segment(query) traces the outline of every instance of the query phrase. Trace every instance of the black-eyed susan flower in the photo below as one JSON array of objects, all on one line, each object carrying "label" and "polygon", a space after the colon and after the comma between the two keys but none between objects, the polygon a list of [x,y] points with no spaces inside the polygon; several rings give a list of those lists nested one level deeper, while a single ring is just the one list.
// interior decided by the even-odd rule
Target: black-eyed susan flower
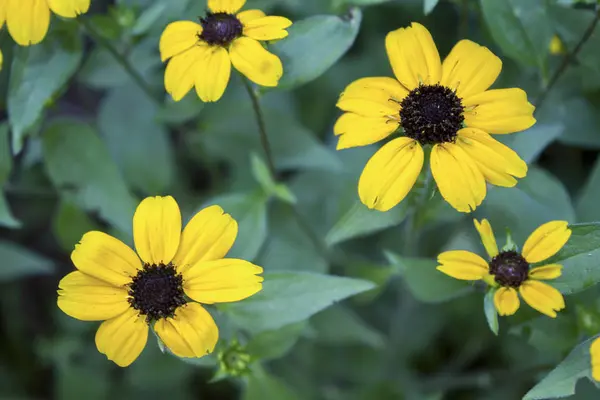
[{"label": "black-eyed susan flower", "polygon": [[595,381],[600,381],[600,338],[596,338],[592,343],[590,347],[591,364],[592,370],[592,376]]},{"label": "black-eyed susan flower", "polygon": [[481,223],[474,219],[475,226],[479,233],[483,244],[490,258],[488,262],[478,255],[467,251],[459,250],[442,252],[438,257],[438,270],[454,278],[469,281],[483,280],[494,289],[494,305],[500,315],[512,315],[518,310],[520,303],[518,293],[533,308],[544,314],[554,318],[557,312],[565,307],[563,296],[557,289],[540,281],[555,279],[561,275],[562,266],[558,264],[548,264],[531,268],[531,264],[541,263],[557,253],[567,242],[571,234],[567,221],[552,221],[538,227],[527,239],[520,254],[516,249],[499,251],[491,226],[485,218]]},{"label": "black-eyed susan flower", "polygon": [[200,211],[190,220],[183,231],[180,210],[175,200],[171,196],[145,198],[138,207],[133,218],[133,230],[136,252],[117,239],[102,232],[94,231],[85,234],[70,256],[77,270],[68,274],[59,283],[58,306],[65,313],[77,319],[88,321],[103,321],[96,334],[96,344],[99,351],[120,366],[127,366],[135,360],[145,347],[150,325],[173,354],[182,357],[201,357],[213,351],[218,339],[218,329],[210,314],[199,303],[208,304],[239,301],[260,291],[262,287],[262,268],[244,260],[224,258],[234,242],[237,234],[237,223],[218,206],[211,206]]},{"label": "black-eyed susan flower", "polygon": [[396,79],[385,77],[362,78],[350,84],[341,95],[337,105],[344,113],[335,124],[334,132],[339,138],[337,148],[342,149],[371,144],[387,138],[401,127],[405,136],[391,140],[374,154],[365,167],[359,181],[358,190],[361,201],[370,208],[385,212],[402,201],[414,185],[423,166],[425,157],[423,146],[432,146],[430,158],[431,171],[442,196],[458,211],[469,212],[481,204],[486,194],[486,181],[494,185],[509,187],[516,185],[516,179],[526,176],[527,166],[514,151],[492,138],[490,134],[514,133],[529,128],[536,122],[533,116],[534,107],[529,103],[525,92],[517,88],[488,90],[500,73],[502,62],[487,48],[468,40],[459,41],[442,63],[432,37],[425,27],[415,22],[409,28],[402,28],[389,33],[386,38],[386,48]]},{"label": "black-eyed susan flower", "polygon": [[282,63],[278,57],[266,50],[260,42],[285,38],[289,34],[286,30],[292,23],[289,19],[277,16],[266,16],[262,11],[254,9],[239,12],[247,0],[208,0],[209,12],[197,23],[190,21],[179,21],[168,24],[160,39],[160,53],[163,61],[170,59],[165,71],[165,88],[175,101],[180,101],[194,86],[199,97],[206,102],[212,102],[220,99],[229,81],[231,69],[231,65],[249,79],[259,85],[270,87],[276,86],[283,73]]},{"label": "black-eyed susan flower", "polygon": [[6,19],[6,21],[9,33],[15,42],[22,46],[27,46],[39,43],[43,40],[48,30],[50,22],[50,11],[64,18],[74,18],[78,15],[86,13],[90,5],[90,0],[0,0],[0,28]]}]

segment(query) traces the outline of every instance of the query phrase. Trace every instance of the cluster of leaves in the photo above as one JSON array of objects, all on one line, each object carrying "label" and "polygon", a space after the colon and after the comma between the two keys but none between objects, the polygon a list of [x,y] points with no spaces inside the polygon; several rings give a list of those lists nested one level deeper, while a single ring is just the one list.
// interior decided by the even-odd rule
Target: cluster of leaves
[{"label": "cluster of leaves", "polygon": [[[0,130],[0,380],[0,395],[67,398],[234,397],[240,390],[244,399],[385,399],[498,398],[543,399],[573,395],[580,377],[590,377],[589,342],[600,330],[600,304],[597,296],[600,279],[600,223],[600,180],[600,29],[595,30],[575,56],[549,54],[548,44],[558,34],[568,52],[574,50],[595,16],[593,3],[564,0],[497,1],[363,0],[248,0],[249,6],[293,18],[288,38],[269,46],[283,61],[285,73],[278,88],[261,92],[261,101],[279,180],[267,169],[251,102],[236,75],[218,104],[203,105],[192,93],[176,104],[165,93],[157,42],[166,23],[203,14],[207,4],[199,0],[96,0],[89,14],[77,20],[54,20],[50,34],[41,44],[26,48],[14,46],[4,31],[0,43],[5,60],[0,77],[0,98],[6,111]],[[498,87],[523,87],[534,103],[545,97],[536,114],[537,124],[528,131],[503,138],[530,166],[529,174],[515,189],[493,188],[474,216],[489,219],[498,232],[507,227],[518,244],[541,223],[562,218],[572,223],[573,239],[554,259],[566,267],[555,285],[566,296],[567,307],[555,321],[522,307],[517,315],[499,321],[477,287],[453,280],[436,271],[435,255],[446,249],[464,249],[482,253],[469,216],[454,211],[421,182],[403,203],[386,213],[369,210],[358,201],[356,180],[375,146],[336,152],[332,130],[337,96],[349,82],[364,76],[391,76],[384,45],[385,33],[420,20],[430,29],[443,55],[460,38],[467,37],[489,47],[504,60]],[[73,268],[67,256],[85,231],[105,230],[131,244],[131,216],[141,197],[171,193],[178,201],[186,218],[207,204],[219,204],[239,222],[240,232],[230,256],[251,260],[265,269],[264,291],[244,301],[212,309],[222,335],[215,355],[181,361],[152,343],[129,369],[119,370],[94,349],[94,325],[73,320],[61,314],[55,305],[57,281]],[[596,398],[599,390],[586,378],[577,385],[577,398]],[[567,60],[568,64],[556,82],[551,81]]]}]

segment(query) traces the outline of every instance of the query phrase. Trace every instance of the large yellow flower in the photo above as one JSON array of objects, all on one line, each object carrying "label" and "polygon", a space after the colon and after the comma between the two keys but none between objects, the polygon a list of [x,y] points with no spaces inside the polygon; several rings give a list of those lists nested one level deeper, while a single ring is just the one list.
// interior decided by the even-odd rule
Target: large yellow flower
[{"label": "large yellow flower", "polygon": [[48,30],[50,22],[50,10],[61,17],[70,18],[74,18],[78,15],[86,13],[90,5],[90,0],[0,0],[0,28],[6,20],[9,33],[12,37],[19,45],[26,46],[39,43],[43,40]]},{"label": "large yellow flower", "polygon": [[530,265],[542,262],[557,253],[567,242],[571,234],[567,221],[552,221],[538,227],[527,239],[520,254],[516,250],[499,251],[492,229],[488,221],[484,219],[480,223],[474,219],[475,226],[479,233],[483,244],[490,258],[489,263],[478,255],[467,251],[459,250],[442,252],[438,257],[438,270],[454,278],[468,281],[483,280],[496,289],[494,296],[494,303],[499,315],[512,315],[518,310],[520,303],[517,289],[523,299],[533,308],[551,317],[556,317],[556,312],[565,307],[563,296],[556,288],[539,281],[553,279],[561,275],[562,266],[558,264],[543,265],[530,269]]},{"label": "large yellow flower", "polygon": [[87,321],[103,321],[96,334],[96,344],[99,351],[120,366],[128,366],[139,356],[146,344],[149,325],[153,325],[154,331],[173,353],[181,357],[201,357],[213,351],[218,339],[218,328],[209,313],[197,302],[207,304],[239,301],[260,291],[262,287],[262,268],[244,260],[223,258],[234,243],[237,233],[237,223],[218,206],[211,206],[200,211],[190,220],[183,231],[180,210],[175,200],[171,196],[145,198],[138,207],[133,218],[133,232],[137,254],[120,240],[101,232],[93,231],[85,234],[70,256],[78,271],[67,274],[59,283],[58,307],[72,317]]},{"label": "large yellow flower", "polygon": [[499,58],[486,48],[468,40],[459,41],[442,63],[432,37],[426,28],[415,22],[410,27],[390,32],[386,38],[386,48],[396,79],[385,77],[362,78],[350,84],[341,95],[337,106],[345,112],[335,124],[334,133],[339,136],[337,148],[342,149],[371,144],[384,139],[401,127],[406,135],[390,141],[374,154],[365,167],[359,181],[358,190],[361,201],[370,208],[387,211],[403,200],[415,183],[424,163],[423,145],[432,145],[430,160],[432,174],[442,195],[453,207],[462,212],[469,212],[481,204],[486,194],[486,181],[494,185],[509,187],[516,185],[516,177],[525,177],[528,168],[514,151],[492,138],[489,134],[511,133],[527,129],[536,122],[532,115],[534,107],[528,103],[525,91],[516,88],[488,90],[500,73],[502,64]]},{"label": "large yellow flower", "polygon": [[282,39],[289,34],[286,30],[292,23],[289,19],[277,16],[266,16],[261,10],[250,10],[239,12],[247,0],[208,0],[209,13],[200,20],[200,24],[189,21],[179,21],[168,24],[160,39],[160,53],[163,61],[170,59],[165,72],[165,89],[178,102],[195,86],[198,96],[205,102],[219,101],[230,79],[231,63],[240,72],[257,84],[270,87],[276,86],[283,73],[282,63],[278,57],[267,51],[259,41]]}]

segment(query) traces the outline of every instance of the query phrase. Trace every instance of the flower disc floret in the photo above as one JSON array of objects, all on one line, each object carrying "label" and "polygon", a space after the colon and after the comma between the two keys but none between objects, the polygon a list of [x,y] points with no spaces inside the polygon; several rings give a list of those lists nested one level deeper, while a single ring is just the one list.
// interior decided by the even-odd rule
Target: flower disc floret
[{"label": "flower disc floret", "polygon": [[208,12],[206,16],[200,19],[202,27],[202,32],[198,35],[199,39],[211,45],[218,45],[226,47],[235,39],[242,36],[243,26],[241,22],[233,15],[226,13],[214,13]]}]

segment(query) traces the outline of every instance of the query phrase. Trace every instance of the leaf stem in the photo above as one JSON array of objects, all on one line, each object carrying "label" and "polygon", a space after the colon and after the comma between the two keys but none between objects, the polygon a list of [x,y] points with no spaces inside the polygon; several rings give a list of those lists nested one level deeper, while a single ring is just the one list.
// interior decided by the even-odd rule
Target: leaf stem
[{"label": "leaf stem", "polygon": [[537,112],[546,99],[548,94],[568,67],[575,59],[576,56],[580,51],[584,45],[590,38],[596,27],[600,18],[600,6],[596,5],[595,10],[595,17],[584,33],[574,49],[566,55],[559,66],[550,79],[548,84],[538,98],[535,104],[536,112]]},{"label": "leaf stem", "polygon": [[113,46],[111,42],[104,38],[94,27],[86,17],[80,17],[76,19],[87,31],[96,43],[105,48],[130,76],[133,80],[151,100],[158,104],[162,103],[162,99],[158,98],[144,79],[132,66],[125,56],[124,56]]}]

